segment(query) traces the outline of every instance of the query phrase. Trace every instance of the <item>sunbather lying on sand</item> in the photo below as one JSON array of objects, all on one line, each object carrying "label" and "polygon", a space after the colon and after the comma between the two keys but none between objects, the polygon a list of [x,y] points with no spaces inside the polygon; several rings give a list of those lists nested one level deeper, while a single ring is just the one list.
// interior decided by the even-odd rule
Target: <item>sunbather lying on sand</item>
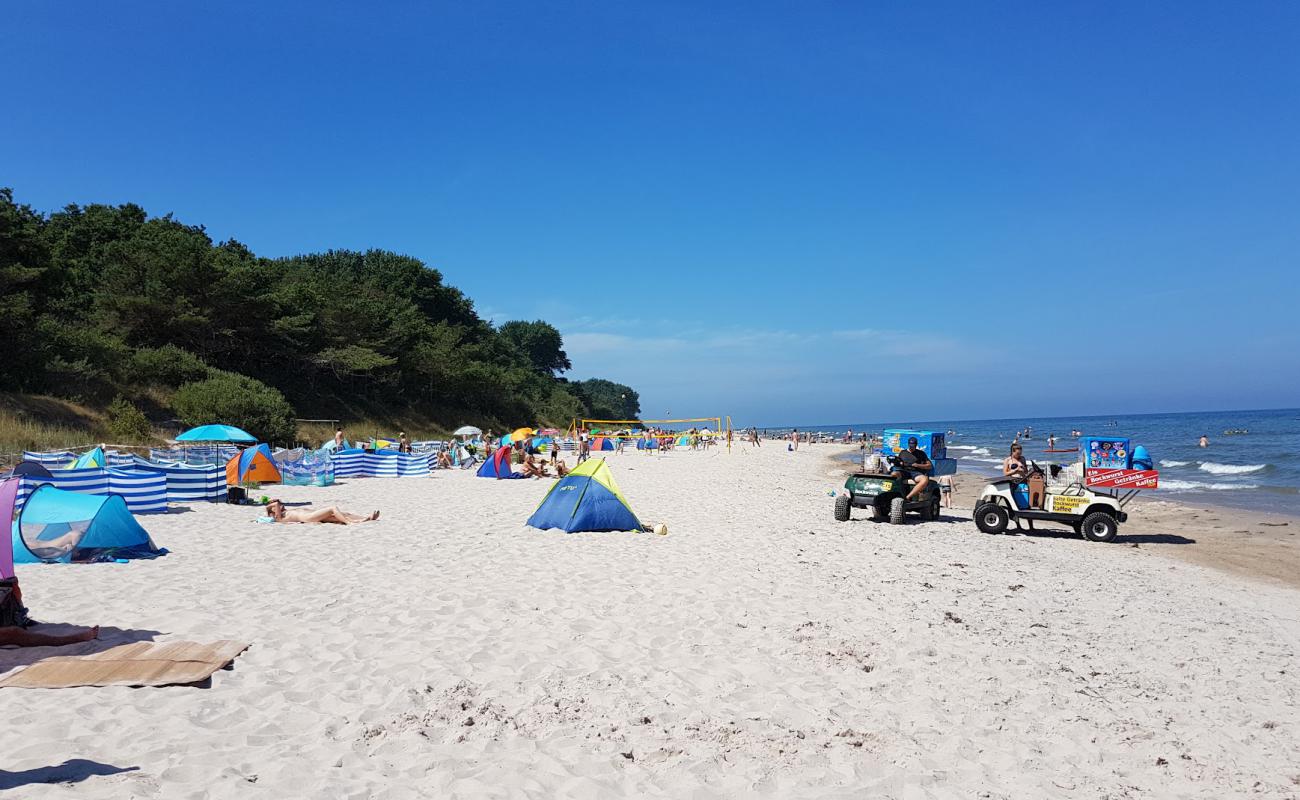
[{"label": "sunbather lying on sand", "polygon": [[268,514],[275,522],[289,524],[306,524],[329,523],[349,525],[368,521],[377,520],[380,512],[375,510],[370,516],[363,516],[346,512],[335,506],[314,510],[310,508],[299,508],[289,509],[278,498],[269,502],[266,507]]}]

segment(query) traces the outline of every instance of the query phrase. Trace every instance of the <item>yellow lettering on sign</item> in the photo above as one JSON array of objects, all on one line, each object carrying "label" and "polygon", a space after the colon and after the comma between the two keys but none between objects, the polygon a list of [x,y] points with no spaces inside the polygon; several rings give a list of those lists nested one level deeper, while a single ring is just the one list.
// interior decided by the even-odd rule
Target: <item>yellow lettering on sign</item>
[{"label": "yellow lettering on sign", "polygon": [[1058,495],[1053,497],[1052,508],[1053,512],[1072,513],[1087,502],[1087,498],[1076,496],[1062,496]]}]

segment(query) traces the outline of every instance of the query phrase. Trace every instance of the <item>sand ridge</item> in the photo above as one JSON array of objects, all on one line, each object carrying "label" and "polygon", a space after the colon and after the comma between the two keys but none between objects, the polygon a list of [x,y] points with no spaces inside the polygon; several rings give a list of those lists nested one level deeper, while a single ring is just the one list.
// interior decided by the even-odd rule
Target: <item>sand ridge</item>
[{"label": "sand ridge", "polygon": [[[23,797],[535,797],[685,796],[916,797],[1291,797],[1300,787],[1300,715],[1297,710],[1300,592],[1168,559],[1143,547],[1091,544],[1075,538],[987,537],[956,514],[930,524],[834,523],[823,445],[791,453],[772,443],[757,451],[610,455],[614,475],[643,521],[668,521],[670,535],[539,533],[522,525],[550,482],[482,480],[461,471],[425,479],[353,480],[330,488],[278,487],[277,496],[385,513],[378,523],[347,527],[256,526],[252,508],[206,505],[144,522],[171,554],[155,561],[116,565],[28,567],[19,573],[36,617],[135,629],[160,639],[246,639],[254,645],[208,688],[5,690],[7,770],[28,772],[76,758],[128,771],[61,784],[26,783]],[[19,656],[3,650],[0,669]]]}]

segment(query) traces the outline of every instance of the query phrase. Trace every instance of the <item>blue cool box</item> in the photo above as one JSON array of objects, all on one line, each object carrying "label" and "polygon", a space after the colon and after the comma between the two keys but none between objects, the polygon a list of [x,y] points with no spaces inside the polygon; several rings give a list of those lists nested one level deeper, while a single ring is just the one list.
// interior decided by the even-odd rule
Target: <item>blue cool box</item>
[{"label": "blue cool box", "polygon": [[882,452],[888,455],[896,455],[902,450],[907,449],[907,441],[909,437],[916,437],[918,441],[918,448],[927,454],[930,459],[947,459],[945,435],[939,432],[902,429],[886,429],[883,434]]}]

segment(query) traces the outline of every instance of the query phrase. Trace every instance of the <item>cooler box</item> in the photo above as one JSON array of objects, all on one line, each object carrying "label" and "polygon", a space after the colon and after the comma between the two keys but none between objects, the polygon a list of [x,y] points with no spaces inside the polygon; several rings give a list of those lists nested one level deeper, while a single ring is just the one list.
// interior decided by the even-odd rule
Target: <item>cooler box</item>
[{"label": "cooler box", "polygon": [[945,435],[940,432],[899,429],[886,429],[883,433],[882,451],[889,455],[896,455],[902,450],[907,449],[908,438],[914,436],[918,441],[918,448],[927,454],[931,460],[947,458],[946,450]]},{"label": "cooler box", "polygon": [[1129,439],[1118,437],[1084,437],[1079,440],[1080,452],[1083,459],[1085,469],[1130,469],[1132,454]]},{"label": "cooler box", "polygon": [[946,458],[935,458],[931,460],[934,467],[930,475],[934,477],[951,476],[956,474],[957,470],[957,460]]}]

